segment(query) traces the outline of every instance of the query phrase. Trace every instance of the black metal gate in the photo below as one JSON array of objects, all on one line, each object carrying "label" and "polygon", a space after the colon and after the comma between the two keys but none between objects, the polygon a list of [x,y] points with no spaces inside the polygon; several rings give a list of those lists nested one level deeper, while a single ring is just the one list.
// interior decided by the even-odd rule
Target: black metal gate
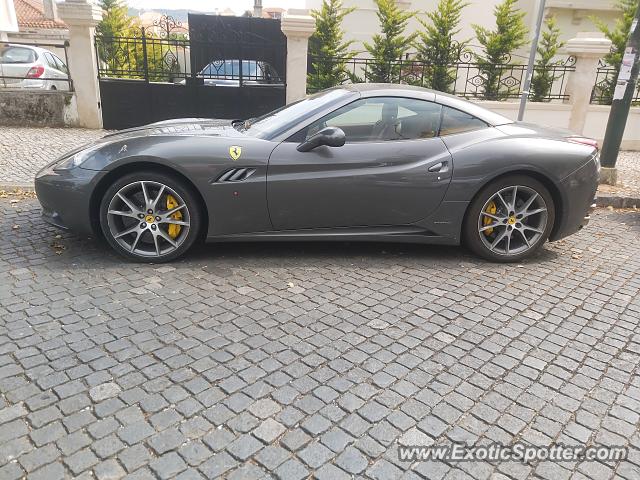
[{"label": "black metal gate", "polygon": [[268,19],[189,14],[189,32],[171,17],[164,16],[151,26],[137,30],[129,37],[95,37],[104,129],[118,129],[138,126],[161,120],[189,117],[244,119],[260,115],[285,104],[285,91],[286,39],[280,29],[280,21]]}]

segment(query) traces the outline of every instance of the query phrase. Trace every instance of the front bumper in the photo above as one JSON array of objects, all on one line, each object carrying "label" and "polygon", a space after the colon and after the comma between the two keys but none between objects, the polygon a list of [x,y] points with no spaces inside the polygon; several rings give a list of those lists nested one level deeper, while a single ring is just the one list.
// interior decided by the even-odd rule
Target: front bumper
[{"label": "front bumper", "polygon": [[71,230],[81,234],[90,235],[95,234],[94,228],[97,223],[97,219],[93,217],[91,210],[91,197],[95,187],[106,172],[88,170],[78,167],[63,171],[52,171],[52,164],[42,169],[35,177],[35,188],[37,197],[42,207],[42,216],[45,221],[59,228]]},{"label": "front bumper", "polygon": [[561,211],[556,212],[556,226],[551,236],[551,241],[555,241],[576,233],[584,227],[588,225],[591,219],[591,214],[596,206],[596,194],[598,186],[599,159],[596,154],[587,163],[564,179],[561,183],[561,190],[563,198]]}]

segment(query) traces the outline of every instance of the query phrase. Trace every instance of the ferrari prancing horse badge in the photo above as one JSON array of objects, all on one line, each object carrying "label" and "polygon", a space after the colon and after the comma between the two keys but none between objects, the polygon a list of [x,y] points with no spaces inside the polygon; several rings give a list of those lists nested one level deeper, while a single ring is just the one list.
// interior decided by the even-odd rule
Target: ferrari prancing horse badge
[{"label": "ferrari prancing horse badge", "polygon": [[243,149],[239,146],[232,146],[230,147],[229,148],[229,154],[232,159],[234,161],[239,159],[241,155]]}]

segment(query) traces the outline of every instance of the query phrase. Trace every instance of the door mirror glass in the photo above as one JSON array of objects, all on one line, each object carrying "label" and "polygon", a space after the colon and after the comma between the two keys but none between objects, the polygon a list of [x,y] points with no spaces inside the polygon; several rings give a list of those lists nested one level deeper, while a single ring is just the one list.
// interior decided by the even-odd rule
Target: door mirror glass
[{"label": "door mirror glass", "polygon": [[301,152],[308,152],[320,146],[341,147],[346,143],[346,136],[343,130],[338,127],[326,127],[316,133],[298,145],[297,150]]}]

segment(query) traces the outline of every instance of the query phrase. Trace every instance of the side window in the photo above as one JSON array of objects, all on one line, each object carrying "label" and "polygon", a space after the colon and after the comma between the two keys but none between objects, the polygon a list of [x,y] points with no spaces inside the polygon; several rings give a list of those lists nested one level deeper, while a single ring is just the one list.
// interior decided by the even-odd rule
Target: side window
[{"label": "side window", "polygon": [[348,143],[411,140],[436,137],[440,126],[441,106],[435,103],[416,99],[388,97],[377,97],[358,100],[337,110],[315,122],[305,129],[291,137],[290,141],[305,140],[327,126],[333,126],[341,128],[345,133]]},{"label": "side window", "polygon": [[58,57],[55,55],[53,55],[53,57],[56,63],[58,70],[59,70],[64,73],[67,73],[68,75],[68,70],[66,66],[62,60]]},{"label": "side window", "polygon": [[440,136],[444,136],[467,132],[482,129],[489,127],[487,123],[467,113],[448,107],[443,107],[442,125],[440,131]]},{"label": "side window", "polygon": [[57,69],[57,66],[54,59],[53,58],[52,54],[45,52],[44,55],[47,65],[55,69]]}]

